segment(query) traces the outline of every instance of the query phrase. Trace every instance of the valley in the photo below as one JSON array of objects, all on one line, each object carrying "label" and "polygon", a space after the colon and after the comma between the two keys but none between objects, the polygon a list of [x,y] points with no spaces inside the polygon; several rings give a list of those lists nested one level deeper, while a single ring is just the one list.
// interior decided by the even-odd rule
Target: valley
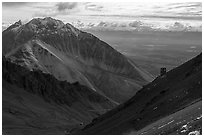
[{"label": "valley", "polygon": [[[72,25],[50,17],[44,18],[34,18],[24,24],[20,21],[13,24],[2,32],[2,125],[3,134],[15,135],[33,135],[37,134],[50,135],[58,134],[79,135],[123,135],[135,134],[139,135],[148,134],[174,134],[202,134],[202,49],[202,32],[140,31],[109,31],[79,30]],[[161,75],[159,70],[164,67],[168,70]]]},{"label": "valley", "polygon": [[105,31],[84,30],[92,33],[108,43],[115,49],[134,61],[140,68],[148,72],[155,77],[159,75],[160,69],[161,67],[165,67],[170,70],[178,66],[197,55],[202,51],[202,32],[185,32],[153,31],[115,31]]},{"label": "valley", "polygon": [[[166,73],[165,75],[158,77],[152,82],[145,86],[139,91],[131,99],[92,121],[92,123],[88,125],[84,128],[75,132],[75,134],[113,135],[122,134],[129,134],[133,133],[138,134],[143,133],[142,131],[146,132],[150,134],[185,134],[179,130],[184,124],[191,124],[191,131],[197,130],[201,130],[201,125],[200,120],[195,122],[194,123],[195,119],[202,115],[202,111],[199,103],[195,106],[196,101],[200,101],[202,96],[202,74],[202,56],[201,54],[178,67]],[[177,123],[173,121],[182,122],[178,125],[174,125]],[[196,110],[191,113],[188,113],[191,109]],[[158,128],[154,130],[152,129],[154,126]],[[181,114],[185,117],[180,117]],[[171,120],[165,118],[167,117],[171,119]],[[169,128],[162,128],[166,126]],[[188,134],[190,131],[184,133]],[[147,129],[151,128],[150,131]]]}]

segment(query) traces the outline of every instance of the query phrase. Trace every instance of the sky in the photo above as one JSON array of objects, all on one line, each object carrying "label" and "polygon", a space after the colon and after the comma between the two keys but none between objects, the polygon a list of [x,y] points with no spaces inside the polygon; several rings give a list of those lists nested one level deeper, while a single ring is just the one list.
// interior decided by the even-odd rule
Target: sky
[{"label": "sky", "polygon": [[152,3],[130,2],[132,3],[124,2],[107,3],[93,2],[2,2],[2,20],[3,26],[7,26],[19,20],[25,23],[33,18],[40,17],[51,17],[62,20],[65,23],[70,23],[79,28],[90,29],[100,29],[104,28],[109,29],[125,29],[129,30],[138,28],[147,29],[151,28],[158,29],[186,30],[184,29],[202,31],[202,2],[166,3],[161,3],[156,2]]}]

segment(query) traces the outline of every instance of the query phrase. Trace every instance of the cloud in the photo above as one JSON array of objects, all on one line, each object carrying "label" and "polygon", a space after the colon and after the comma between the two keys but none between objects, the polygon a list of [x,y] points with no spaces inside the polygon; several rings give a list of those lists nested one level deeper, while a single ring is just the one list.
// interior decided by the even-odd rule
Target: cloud
[{"label": "cloud", "polygon": [[2,26],[2,31],[3,31],[9,27],[9,26],[13,24],[4,23],[3,21]]},{"label": "cloud", "polygon": [[173,30],[186,30],[188,27],[178,22],[175,22],[171,27],[170,25],[170,29]]},{"label": "cloud", "polygon": [[108,23],[106,22],[101,21],[97,26],[100,27],[107,27],[108,25]]},{"label": "cloud", "polygon": [[150,24],[145,23],[141,21],[134,21],[130,23],[129,24],[130,29],[131,27],[135,30],[141,30],[139,31],[144,30],[142,31],[149,30],[147,31],[153,30],[153,26]]},{"label": "cloud", "polygon": [[88,25],[86,26],[90,27],[94,27],[96,25],[93,23],[88,23]]},{"label": "cloud", "polygon": [[78,4],[77,2],[59,2],[61,3],[57,3],[51,6],[46,8],[42,8],[40,12],[36,12],[33,16],[34,17],[38,17],[40,16],[45,17],[50,16],[54,17],[60,15],[66,15],[76,12],[78,9],[77,10]]},{"label": "cloud", "polygon": [[85,6],[86,11],[87,10],[96,11],[102,11],[103,7],[104,6],[101,6],[93,4],[89,4]]},{"label": "cloud", "polygon": [[118,27],[118,23],[114,22],[106,22],[102,21],[98,23],[100,24],[97,25],[97,27],[101,27],[114,28]]},{"label": "cloud", "polygon": [[2,7],[18,7],[23,6],[29,2],[2,2]]},{"label": "cloud", "polygon": [[76,8],[78,4],[77,2],[61,2],[56,4],[57,10],[61,12],[61,11],[70,10]]},{"label": "cloud", "polygon": [[78,20],[77,25],[80,29],[81,28],[85,26],[84,23]]},{"label": "cloud", "polygon": [[[92,27],[98,29],[98,28],[107,29],[124,29],[131,30],[144,29],[146,30],[150,28],[157,29],[173,29],[175,30],[179,28],[183,30],[188,26],[188,30],[190,29],[202,30],[202,2],[194,3],[196,2],[190,3],[186,2],[182,3],[151,3],[150,5],[145,3],[132,3],[124,2],[126,3],[114,2],[110,3],[90,2],[26,2],[2,2],[3,10],[3,22],[13,22],[17,20],[22,19],[20,20],[30,19],[34,17],[48,17],[46,16],[57,18],[66,22],[73,22],[77,26],[85,28],[85,27],[90,28]],[[79,20],[82,22],[77,22]],[[179,22],[179,24],[174,22]]]},{"label": "cloud", "polygon": [[124,28],[122,27],[127,27],[127,25],[123,23],[122,23],[118,26],[120,27]]},{"label": "cloud", "polygon": [[32,17],[47,17],[51,16],[54,17],[58,15],[59,15],[59,13],[53,10],[48,10],[41,12],[37,12],[32,15]]},{"label": "cloud", "polygon": [[201,8],[202,7],[202,3],[200,2],[196,2],[194,3],[190,4],[192,3],[185,3],[187,4],[183,3],[185,4],[176,5],[172,7],[168,8],[170,9],[183,8],[190,8],[194,7],[197,8]]},{"label": "cloud", "polygon": [[130,28],[131,27],[135,27],[136,28],[142,26],[144,24],[140,21],[136,21],[129,23]]},{"label": "cloud", "polygon": [[[153,18],[157,18],[160,19],[158,18],[163,19],[171,19],[186,20],[200,20],[198,21],[202,20],[202,16],[177,16],[179,15],[175,16],[171,16],[165,15],[167,16],[161,15],[163,16],[159,15],[144,15],[139,17],[149,18],[149,19]],[[176,13],[179,14],[181,13]]]}]

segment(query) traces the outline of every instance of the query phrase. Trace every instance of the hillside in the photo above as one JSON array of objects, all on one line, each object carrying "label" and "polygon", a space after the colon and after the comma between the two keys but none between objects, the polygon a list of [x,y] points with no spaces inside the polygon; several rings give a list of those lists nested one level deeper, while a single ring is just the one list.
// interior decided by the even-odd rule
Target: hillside
[{"label": "hillside", "polygon": [[[201,123],[202,112],[201,108],[202,92],[202,53],[194,58],[178,67],[168,72],[164,75],[157,78],[152,82],[136,93],[136,95],[126,102],[120,105],[116,108],[110,111],[95,119],[91,123],[81,130],[76,131],[72,134],[96,134],[98,135],[109,134],[113,135],[118,134],[187,134],[195,130],[202,132],[201,129],[202,128]],[[189,129],[184,132],[182,128],[186,125],[190,125]]]},{"label": "hillside", "polygon": [[89,123],[90,123],[93,118],[95,118],[116,106],[116,104],[93,90],[76,82],[71,84],[65,81],[60,81],[55,78],[50,74],[46,74],[39,70],[35,70],[31,71],[28,69],[14,63],[4,57],[3,56],[2,71],[2,86],[2,128],[3,134],[67,134],[67,130],[68,131],[74,128],[80,128]]},{"label": "hillside", "polygon": [[4,31],[2,36],[3,54],[14,62],[31,70],[33,69],[37,69],[50,74],[61,80],[65,80],[69,82],[78,82],[89,87],[105,97],[108,98],[116,103],[122,103],[131,97],[144,85],[151,81],[152,77],[147,74],[142,70],[131,63],[128,58],[127,58],[109,45],[93,35],[79,30],[68,23],[65,24],[61,21],[48,17],[43,19],[39,18],[35,18],[23,25],[20,20],[9,27]]}]

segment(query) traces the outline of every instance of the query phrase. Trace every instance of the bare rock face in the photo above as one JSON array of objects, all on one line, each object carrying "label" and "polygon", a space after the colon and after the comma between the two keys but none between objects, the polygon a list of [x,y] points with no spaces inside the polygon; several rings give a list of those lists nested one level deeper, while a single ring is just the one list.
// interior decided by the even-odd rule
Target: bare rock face
[{"label": "bare rock face", "polygon": [[90,99],[90,101],[92,101],[96,103],[98,102],[99,104],[105,102],[107,103],[104,107],[110,108],[114,106],[114,103],[112,103],[106,98],[105,98],[89,88],[80,84],[79,82],[76,82],[72,84],[65,81],[60,81],[56,79],[56,78],[49,74],[44,73],[40,70],[35,70],[31,71],[26,68],[22,67],[21,66],[11,62],[3,57],[3,79],[11,84],[16,85],[17,87],[25,89],[25,90],[34,94],[37,94],[41,96],[46,100],[49,102],[54,101],[59,104],[65,104],[69,106],[76,101],[82,99],[78,96],[81,94],[81,96],[87,96],[83,99]]},{"label": "bare rock face", "polygon": [[[60,81],[53,76],[49,74],[44,73],[40,70],[34,69],[36,70],[31,71],[27,68],[18,65],[3,57],[2,69],[3,83],[2,96],[3,94],[3,132],[6,134],[66,134],[65,131],[70,130],[77,127],[80,128],[85,125],[89,123],[94,118],[102,114],[116,106],[116,104],[108,99],[89,88],[80,84],[79,82],[71,83],[64,81]],[[83,123],[83,125],[79,124]]]},{"label": "bare rock face", "polygon": [[62,21],[53,19],[49,17],[42,19],[38,18],[32,20],[26,24],[16,23],[3,32],[3,55],[15,62],[16,62],[30,69],[38,69],[53,75],[58,79],[70,82],[74,82],[78,81],[82,84],[88,86],[102,95],[112,99],[113,101],[121,103],[129,98],[139,90],[141,86],[152,80],[152,78],[144,75],[139,68],[131,63],[131,61],[107,44],[91,34],[81,31],[69,24],[64,24]]}]

